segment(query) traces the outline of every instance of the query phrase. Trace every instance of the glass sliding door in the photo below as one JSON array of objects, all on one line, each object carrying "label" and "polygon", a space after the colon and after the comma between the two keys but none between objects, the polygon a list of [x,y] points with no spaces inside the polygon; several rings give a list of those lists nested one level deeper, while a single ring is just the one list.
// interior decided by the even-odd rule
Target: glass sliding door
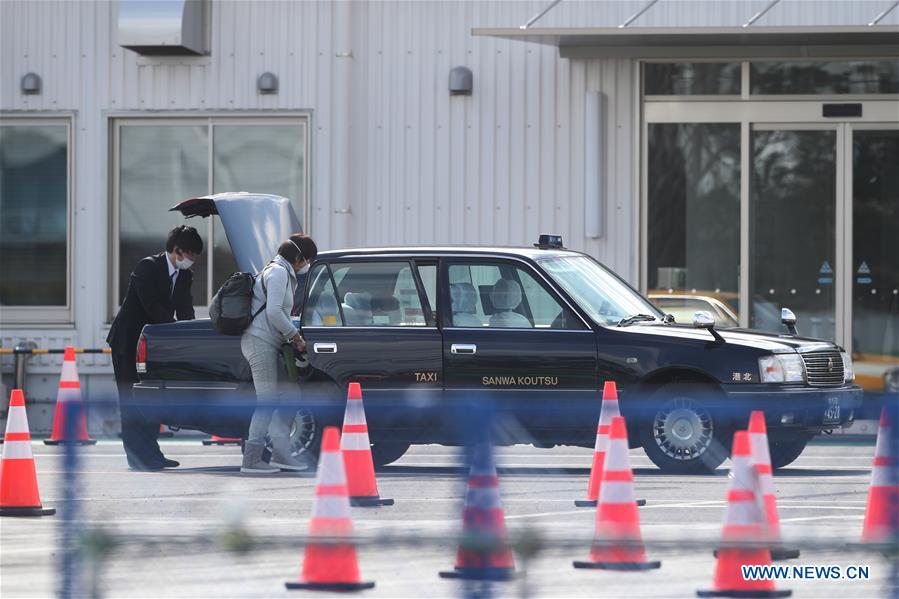
[{"label": "glass sliding door", "polygon": [[784,126],[773,127],[753,126],[750,135],[749,226],[749,295],[751,327],[771,331],[785,331],[780,321],[780,308],[789,307],[799,318],[801,335],[834,340],[836,331],[837,263],[836,259],[837,127],[812,129]]},{"label": "glass sliding door", "polygon": [[852,317],[852,347],[858,380],[865,388],[875,390],[883,387],[883,377],[886,372],[899,366],[899,128],[853,128],[851,147],[851,174],[852,254],[851,263]]}]

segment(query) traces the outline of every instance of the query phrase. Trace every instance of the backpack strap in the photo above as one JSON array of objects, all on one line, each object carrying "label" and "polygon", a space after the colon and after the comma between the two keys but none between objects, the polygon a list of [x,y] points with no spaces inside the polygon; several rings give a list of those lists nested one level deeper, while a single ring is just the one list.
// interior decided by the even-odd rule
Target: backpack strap
[{"label": "backpack strap", "polygon": [[[264,267],[262,271],[260,271],[259,275],[264,293],[267,299],[267,291],[264,278],[264,270],[274,263],[272,261]],[[251,318],[251,323],[266,307],[268,301],[264,301],[261,307],[253,314]]]}]

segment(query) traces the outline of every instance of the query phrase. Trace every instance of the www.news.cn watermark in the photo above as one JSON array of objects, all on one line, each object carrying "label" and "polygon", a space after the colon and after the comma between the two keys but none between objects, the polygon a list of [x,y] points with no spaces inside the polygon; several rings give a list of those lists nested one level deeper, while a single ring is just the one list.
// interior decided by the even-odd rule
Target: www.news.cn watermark
[{"label": "www.news.cn watermark", "polygon": [[851,565],[843,567],[836,565],[744,565],[741,566],[743,579],[748,581],[769,580],[866,580],[870,578],[869,565]]}]

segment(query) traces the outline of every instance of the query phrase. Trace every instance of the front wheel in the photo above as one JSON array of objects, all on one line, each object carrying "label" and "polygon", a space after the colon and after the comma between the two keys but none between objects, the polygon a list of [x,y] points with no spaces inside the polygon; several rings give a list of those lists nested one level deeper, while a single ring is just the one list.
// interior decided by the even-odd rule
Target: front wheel
[{"label": "front wheel", "polygon": [[641,426],[641,441],[648,458],[664,472],[681,474],[713,472],[728,456],[732,430],[709,406],[709,399],[715,394],[713,389],[700,385],[670,384],[662,387],[653,395],[654,405],[649,412],[650,422]]},{"label": "front wheel", "polygon": [[786,439],[769,438],[769,446],[772,468],[777,469],[782,468],[792,463],[801,455],[810,439],[806,437]]},{"label": "front wheel", "polygon": [[381,442],[380,441],[371,444],[372,457],[375,467],[381,467],[400,459],[408,450],[411,444],[399,442]]}]

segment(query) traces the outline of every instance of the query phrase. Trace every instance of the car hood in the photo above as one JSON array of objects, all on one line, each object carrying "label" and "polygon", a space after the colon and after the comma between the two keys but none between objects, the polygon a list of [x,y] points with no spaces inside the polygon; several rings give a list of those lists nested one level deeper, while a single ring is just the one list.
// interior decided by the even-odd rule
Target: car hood
[{"label": "car hood", "polygon": [[244,192],[231,192],[186,199],[169,210],[181,212],[187,218],[199,216],[204,218],[215,214],[219,215],[238,267],[241,271],[255,273],[262,269],[275,255],[280,244],[292,234],[301,232],[301,226],[289,200],[281,196]]},{"label": "car hood", "polygon": [[[750,329],[734,328],[715,328],[726,343],[754,348],[775,353],[798,351],[803,352],[830,349],[835,348],[835,344],[818,339],[799,337]],[[637,324],[626,327],[616,328],[615,331],[623,331],[636,334],[643,334],[706,341],[713,341],[713,337],[708,331],[684,325],[644,324]]]}]

